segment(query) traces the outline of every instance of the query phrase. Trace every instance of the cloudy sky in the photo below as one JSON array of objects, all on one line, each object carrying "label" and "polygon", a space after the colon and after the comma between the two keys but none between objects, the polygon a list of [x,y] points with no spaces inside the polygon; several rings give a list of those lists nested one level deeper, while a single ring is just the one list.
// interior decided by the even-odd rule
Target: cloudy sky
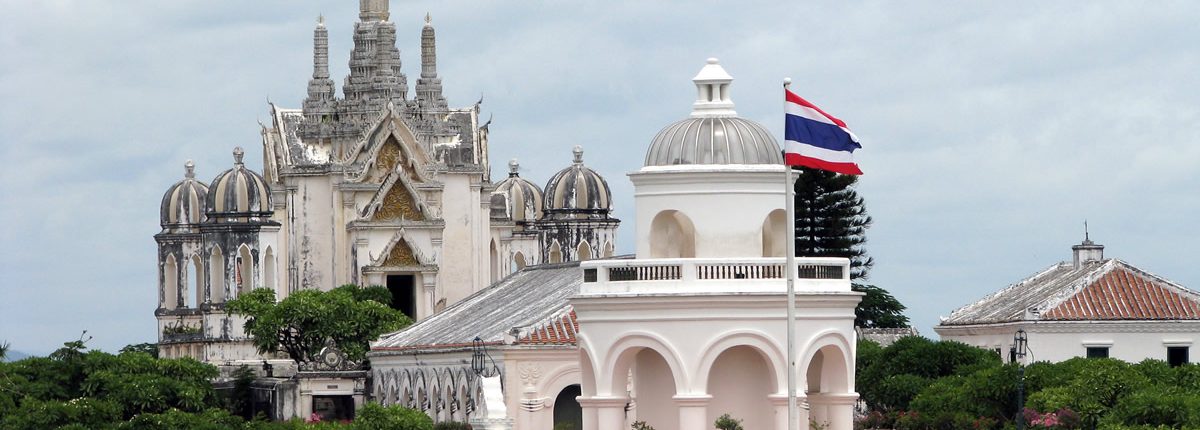
[{"label": "cloudy sky", "polygon": [[[931,337],[939,316],[1059,261],[1070,259],[1070,246],[1082,240],[1084,219],[1109,256],[1120,258],[1193,288],[1200,288],[1200,197],[1200,51],[1196,48],[1200,3],[1192,2],[850,2],[493,2],[392,0],[404,68],[413,79],[419,71],[419,34],[424,15],[431,12],[438,32],[439,68],[451,104],[465,107],[484,95],[484,115],[494,115],[491,138],[493,164],[519,157],[525,176],[541,183],[571,160],[570,147],[582,144],[588,164],[609,178],[620,218],[632,220],[632,188],[624,174],[639,169],[643,151],[659,128],[688,114],[694,93],[690,79],[709,57],[717,57],[736,80],[732,91],[739,113],[782,133],[780,79],[790,75],[797,92],[847,121],[865,143],[857,156],[865,172],[859,187],[875,220],[868,246],[877,263],[870,280],[902,299],[919,330]],[[92,346],[108,350],[155,339],[155,243],[161,194],[183,175],[183,161],[192,158],[205,181],[231,165],[230,149],[243,145],[254,169],[262,167],[258,121],[267,121],[268,100],[293,108],[300,104],[311,69],[311,31],[319,13],[328,18],[333,75],[344,77],[358,2],[273,0],[0,0],[0,249],[0,339],[23,351],[46,353],[88,329]],[[632,223],[623,226],[619,251],[632,252]]]}]

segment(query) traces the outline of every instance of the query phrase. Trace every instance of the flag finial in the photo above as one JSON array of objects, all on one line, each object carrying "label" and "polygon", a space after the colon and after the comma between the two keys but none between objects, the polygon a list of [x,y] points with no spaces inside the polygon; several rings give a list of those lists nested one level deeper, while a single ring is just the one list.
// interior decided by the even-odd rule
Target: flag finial
[{"label": "flag finial", "polygon": [[783,85],[785,89],[790,88],[792,81],[790,77],[785,77],[783,80]]}]

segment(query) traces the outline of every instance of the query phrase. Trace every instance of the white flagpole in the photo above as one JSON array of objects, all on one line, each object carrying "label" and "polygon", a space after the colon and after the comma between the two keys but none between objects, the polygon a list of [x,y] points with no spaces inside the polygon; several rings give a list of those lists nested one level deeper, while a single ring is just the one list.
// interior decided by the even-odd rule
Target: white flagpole
[{"label": "white flagpole", "polygon": [[[792,167],[785,162],[785,207],[788,230],[788,238],[785,246],[786,251],[785,275],[787,290],[787,322],[786,335],[787,339],[788,405],[788,430],[799,430],[799,414],[797,408],[796,378],[795,335],[795,302],[794,273],[796,269],[795,255],[795,224],[794,203],[795,195],[792,177]],[[786,92],[791,83],[791,78],[785,78],[783,85]],[[787,102],[785,97],[785,113]]]}]

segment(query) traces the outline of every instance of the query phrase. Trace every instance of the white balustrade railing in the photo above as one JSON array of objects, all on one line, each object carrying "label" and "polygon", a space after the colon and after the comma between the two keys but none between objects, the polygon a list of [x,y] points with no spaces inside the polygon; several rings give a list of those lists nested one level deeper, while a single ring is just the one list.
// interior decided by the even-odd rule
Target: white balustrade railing
[{"label": "white balustrade railing", "polygon": [[[777,292],[786,290],[784,258],[687,258],[674,259],[591,260],[581,263],[584,273],[583,294],[698,292]],[[797,258],[794,276],[797,291],[849,291],[849,260],[842,258]]]}]

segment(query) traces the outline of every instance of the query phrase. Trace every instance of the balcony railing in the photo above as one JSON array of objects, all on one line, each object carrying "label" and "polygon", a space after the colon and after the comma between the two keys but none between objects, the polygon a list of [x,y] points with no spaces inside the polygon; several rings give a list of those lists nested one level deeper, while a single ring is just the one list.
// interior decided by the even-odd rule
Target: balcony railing
[{"label": "balcony railing", "polygon": [[[657,293],[686,292],[778,292],[786,290],[785,275],[786,263],[784,258],[712,259],[678,259],[593,260],[582,263],[584,282],[582,294]],[[849,291],[849,260],[842,258],[798,258],[794,278],[797,291]]]}]

